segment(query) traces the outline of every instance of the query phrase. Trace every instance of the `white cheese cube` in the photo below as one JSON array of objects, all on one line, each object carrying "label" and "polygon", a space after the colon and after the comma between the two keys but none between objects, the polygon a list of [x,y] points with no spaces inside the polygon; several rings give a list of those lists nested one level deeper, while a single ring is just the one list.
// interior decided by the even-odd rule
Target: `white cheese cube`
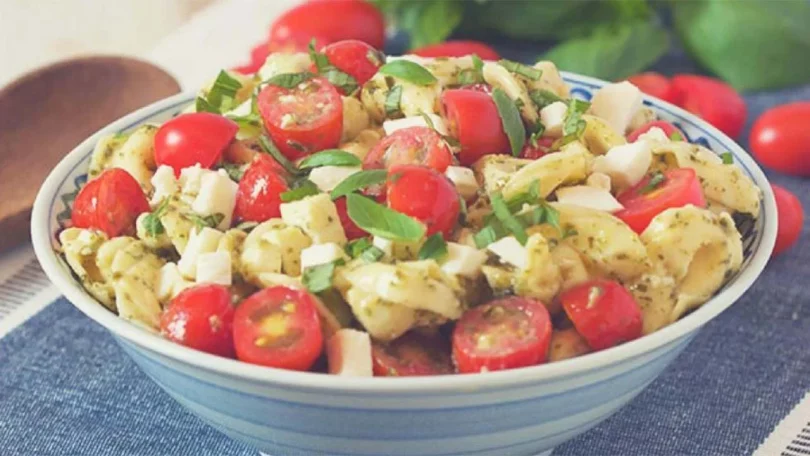
[{"label": "white cheese cube", "polygon": [[452,181],[461,197],[467,200],[472,199],[476,194],[479,188],[479,186],[472,169],[461,166],[448,166],[444,174]]},{"label": "white cheese cube", "polygon": [[297,201],[280,204],[280,210],[283,221],[288,225],[297,226],[312,239],[313,243],[318,244],[333,242],[342,246],[346,244],[347,240],[334,203],[326,193],[310,196]]},{"label": "white cheese cube", "polygon": [[309,180],[313,182],[321,191],[330,192],[340,183],[348,177],[362,170],[362,167],[340,166],[323,166],[312,169],[309,176]]},{"label": "white cheese cube", "polygon": [[430,113],[424,113],[430,120],[429,124],[422,115],[413,116],[400,119],[384,121],[383,128],[387,136],[398,130],[413,127],[423,127],[434,128],[440,134],[445,136],[449,133],[443,119],[437,115]]},{"label": "white cheese cube", "polygon": [[641,141],[645,141],[670,142],[670,139],[662,129],[658,127],[652,127],[646,132],[642,134],[637,138],[636,142]]},{"label": "white cheese cube", "polygon": [[593,172],[586,180],[586,185],[596,188],[604,190],[610,192],[612,187],[611,178],[607,175],[603,173]]},{"label": "white cheese cube", "polygon": [[365,332],[346,328],[336,331],[327,342],[327,357],[329,368],[329,373],[335,375],[361,377],[371,377],[373,373],[370,335]]},{"label": "white cheese cube", "polygon": [[173,168],[165,165],[161,165],[152,176],[151,181],[154,191],[150,204],[153,206],[157,205],[163,198],[171,196],[179,191],[179,186],[176,178],[175,177]]},{"label": "white cheese cube", "polygon": [[306,268],[328,263],[341,259],[345,260],[349,260],[349,258],[341,246],[335,243],[328,243],[324,244],[316,244],[306,248],[301,251],[301,269],[307,269]]},{"label": "white cheese cube", "polygon": [[201,254],[198,259],[196,269],[196,283],[210,283],[228,286],[232,285],[231,259],[228,252],[222,251],[216,251],[214,252]]},{"label": "white cheese cube", "polygon": [[169,302],[181,292],[186,289],[194,285],[194,283],[183,278],[178,269],[176,263],[166,263],[159,271],[156,289],[156,293],[158,300],[162,303]]},{"label": "white cheese cube", "polygon": [[625,133],[634,116],[642,107],[643,103],[642,92],[634,85],[626,80],[621,82],[607,85],[597,90],[593,96],[589,110],[590,113],[605,120],[616,132]]},{"label": "white cheese cube", "polygon": [[590,186],[581,185],[561,188],[556,191],[557,199],[559,203],[577,206],[612,213],[616,212],[624,208],[608,191]]},{"label": "white cheese cube", "polygon": [[207,216],[217,214],[222,214],[223,218],[216,228],[223,230],[227,230],[230,226],[236,199],[236,194],[239,186],[229,178],[226,172],[215,172],[209,171],[202,175],[199,191],[191,207],[193,211],[203,216]]},{"label": "white cheese cube", "polygon": [[195,227],[191,232],[187,245],[177,265],[180,272],[186,279],[195,279],[197,270],[197,264],[200,255],[216,251],[219,241],[223,233],[209,227],[205,227],[199,231]]},{"label": "white cheese cube", "polygon": [[448,255],[440,266],[445,273],[470,277],[475,277],[481,272],[481,268],[487,259],[486,253],[470,246],[451,242],[447,242]]},{"label": "white cheese cube", "polygon": [[650,143],[646,141],[637,141],[633,143],[612,147],[605,155],[595,158],[592,170],[609,175],[613,183],[621,187],[627,187],[632,186],[639,182],[646,174],[652,162],[652,153]]},{"label": "white cheese cube", "polygon": [[378,236],[374,236],[372,241],[372,245],[380,249],[384,253],[383,258],[388,259],[392,258],[393,254],[393,241]]},{"label": "white cheese cube", "polygon": [[502,262],[508,263],[520,269],[526,269],[528,265],[528,250],[513,236],[509,236],[503,238],[488,245],[487,249],[492,252],[500,258]]},{"label": "white cheese cube", "polygon": [[541,109],[540,114],[540,118],[541,122],[545,128],[544,136],[557,137],[562,135],[565,118],[568,107],[565,102],[557,101]]},{"label": "white cheese cube", "polygon": [[183,193],[189,195],[196,195],[199,191],[203,174],[209,171],[202,168],[199,163],[193,166],[184,168],[181,171],[178,181]]}]

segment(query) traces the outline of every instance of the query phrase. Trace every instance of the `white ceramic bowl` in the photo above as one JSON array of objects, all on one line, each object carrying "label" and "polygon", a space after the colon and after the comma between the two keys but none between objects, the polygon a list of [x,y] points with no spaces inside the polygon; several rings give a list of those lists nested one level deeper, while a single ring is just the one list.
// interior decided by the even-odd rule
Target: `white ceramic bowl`
[{"label": "white ceramic bowl", "polygon": [[[69,217],[69,210],[78,188],[84,183],[92,149],[102,135],[129,130],[144,122],[162,122],[177,114],[194,99],[194,94],[181,94],[148,106],[116,122],[89,138],[64,158],[45,181],[35,202],[32,218],[32,240],[45,273],[76,307],[107,329],[144,372],[187,409],[227,435],[275,456],[326,454],[449,455],[530,455],[543,453],[600,423],[644,389],[689,343],[699,328],[733,303],[749,288],[767,263],[776,236],[776,208],[768,181],[753,160],[733,141],[708,124],[681,109],[652,98],[644,100],[664,119],[678,124],[692,142],[699,142],[718,152],[731,151],[737,164],[763,189],[762,217],[743,228],[745,257],[743,268],[708,303],[679,321],[655,333],[611,349],[552,364],[484,374],[413,378],[347,378],[266,368],[217,357],[180,346],[118,318],[93,299],[72,276],[66,263],[54,251],[60,224]],[[605,82],[565,73],[573,95],[587,100]]]}]

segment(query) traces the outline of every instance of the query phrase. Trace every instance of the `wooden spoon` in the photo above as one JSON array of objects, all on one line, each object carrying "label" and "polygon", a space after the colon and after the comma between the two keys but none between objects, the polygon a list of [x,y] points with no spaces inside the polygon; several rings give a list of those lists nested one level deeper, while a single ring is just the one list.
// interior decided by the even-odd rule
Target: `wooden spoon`
[{"label": "wooden spoon", "polygon": [[65,154],[97,130],[128,113],[153,102],[179,92],[180,87],[175,79],[163,70],[149,63],[131,58],[108,56],[93,56],[63,61],[37,70],[18,79],[0,91],[0,252],[20,244],[29,238],[31,209],[36,193],[49,172]]}]

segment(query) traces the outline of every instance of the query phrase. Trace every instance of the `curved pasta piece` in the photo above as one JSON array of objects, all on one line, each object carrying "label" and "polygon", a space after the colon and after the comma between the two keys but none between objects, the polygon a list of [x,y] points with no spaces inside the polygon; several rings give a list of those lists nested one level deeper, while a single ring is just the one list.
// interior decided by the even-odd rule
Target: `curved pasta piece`
[{"label": "curved pasta piece", "polygon": [[672,310],[675,306],[677,298],[677,290],[675,280],[670,276],[654,273],[645,273],[633,281],[627,283],[627,287],[641,309],[642,313],[642,334],[648,334],[672,323]]},{"label": "curved pasta piece", "polygon": [[532,163],[532,160],[528,159],[515,158],[507,155],[499,155],[491,154],[482,157],[474,163],[472,167],[475,173],[477,180],[486,193],[490,194],[501,190],[517,171]]},{"label": "curved pasta piece", "polygon": [[161,311],[161,307],[153,287],[149,287],[136,277],[127,275],[116,280],[113,284],[116,298],[116,306],[120,317],[130,321],[148,329],[155,330],[159,329]]},{"label": "curved pasta piece", "polygon": [[533,125],[538,122],[539,117],[534,105],[529,96],[525,85],[504,67],[497,63],[493,62],[485,62],[483,68],[483,76],[485,81],[494,88],[501,88],[512,100],[519,101],[521,115],[528,123]]},{"label": "curved pasta piece", "polygon": [[552,255],[548,240],[540,234],[536,233],[530,236],[525,245],[528,257],[527,267],[516,272],[514,284],[514,290],[517,295],[528,297],[539,300],[553,313],[559,310],[559,306],[553,299],[560,289],[562,282],[562,276],[559,268]]},{"label": "curved pasta piece", "polygon": [[128,135],[115,134],[102,138],[96,146],[93,152],[88,172],[89,178],[94,178],[101,174],[104,170],[112,168],[121,168],[128,172],[141,186],[145,193],[150,193],[153,187],[151,182],[151,178],[156,168],[153,143],[158,128],[153,125],[142,125]]},{"label": "curved pasta piece", "polygon": [[555,64],[550,61],[539,61],[533,67],[542,71],[541,77],[535,81],[526,81],[530,90],[547,90],[564,99],[570,97],[569,88],[562,78],[560,73]]},{"label": "curved pasta piece", "polygon": [[298,73],[309,70],[311,63],[308,53],[298,52],[300,53],[290,53],[276,52],[270,54],[263,65],[258,72],[260,79],[264,81],[280,74],[291,73]]},{"label": "curved pasta piece", "polygon": [[61,232],[59,236],[61,248],[66,261],[85,289],[105,306],[111,310],[115,310],[115,297],[114,290],[107,282],[104,275],[96,264],[96,257],[99,249],[108,239],[103,232],[85,229],[69,228]]},{"label": "curved pasta piece", "polygon": [[257,286],[264,286],[260,276],[264,273],[278,274],[282,272],[291,276],[297,276],[301,274],[300,265],[301,250],[312,245],[312,241],[300,228],[289,226],[280,219],[271,219],[256,226],[245,238],[239,261],[240,265],[239,269],[245,280]]},{"label": "curved pasta piece", "polygon": [[583,133],[582,141],[591,153],[595,155],[603,155],[613,147],[621,145],[627,144],[625,137],[617,132],[606,122],[601,118],[591,115],[586,114],[581,117],[586,123],[586,127]]},{"label": "curved pasta piece", "polygon": [[504,197],[508,199],[526,191],[535,181],[539,181],[539,192],[541,197],[545,198],[559,186],[564,184],[584,181],[588,175],[593,157],[581,143],[575,141],[563,147],[561,151],[546,155],[526,165],[513,174],[503,186],[502,191]]},{"label": "curved pasta piece", "polygon": [[581,256],[575,249],[568,245],[563,243],[559,243],[551,251],[552,259],[559,269],[561,280],[561,286],[560,291],[566,290],[589,280],[589,273],[585,264]]},{"label": "curved pasta piece", "polygon": [[416,311],[408,307],[390,302],[383,299],[377,294],[356,288],[351,288],[343,295],[349,304],[355,317],[372,337],[378,340],[385,341],[393,340],[405,333],[417,323]]},{"label": "curved pasta piece", "polygon": [[363,105],[356,97],[342,97],[343,115],[343,127],[341,139],[342,142],[351,141],[363,131],[369,127],[370,123],[370,118]]},{"label": "curved pasta piece", "polygon": [[384,136],[376,129],[370,129],[372,128],[361,131],[352,141],[342,143],[337,147],[340,149],[350,153],[362,160],[381,139]]}]

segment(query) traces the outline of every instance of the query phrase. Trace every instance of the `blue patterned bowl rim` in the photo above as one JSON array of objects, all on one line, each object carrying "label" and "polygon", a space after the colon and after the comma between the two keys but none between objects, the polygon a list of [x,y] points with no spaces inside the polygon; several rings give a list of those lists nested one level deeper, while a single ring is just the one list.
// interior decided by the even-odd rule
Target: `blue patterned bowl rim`
[{"label": "blue patterned bowl rim", "polygon": [[[81,311],[116,335],[144,349],[152,351],[175,361],[243,380],[303,390],[338,392],[403,393],[422,391],[427,394],[513,388],[548,380],[562,380],[639,357],[694,332],[740,298],[761,273],[769,259],[776,237],[776,208],[770,185],[765,175],[748,153],[717,129],[683,109],[653,97],[645,96],[644,103],[654,109],[663,119],[676,122],[691,135],[690,140],[707,145],[713,144],[732,153],[735,160],[763,191],[762,212],[747,246],[744,265],[719,293],[701,307],[678,321],[652,334],[610,349],[559,362],[518,369],[473,375],[452,375],[428,377],[390,378],[357,378],[332,376],[318,373],[288,371],[254,365],[211,355],[181,346],[117,317],[92,298],[72,275],[64,261],[54,250],[55,236],[60,228],[54,213],[59,205],[66,206],[60,191],[79,166],[85,166],[94,146],[102,136],[131,128],[162,112],[174,109],[175,114],[194,100],[196,92],[185,92],[157,102],[134,112],[110,124],[83,142],[61,160],[44,182],[37,196],[32,212],[31,227],[32,241],[36,255],[49,279]],[[592,91],[608,83],[597,79],[563,72],[563,77],[572,87],[572,96],[589,99]],[[83,179],[74,177],[74,185],[80,185]]]}]

